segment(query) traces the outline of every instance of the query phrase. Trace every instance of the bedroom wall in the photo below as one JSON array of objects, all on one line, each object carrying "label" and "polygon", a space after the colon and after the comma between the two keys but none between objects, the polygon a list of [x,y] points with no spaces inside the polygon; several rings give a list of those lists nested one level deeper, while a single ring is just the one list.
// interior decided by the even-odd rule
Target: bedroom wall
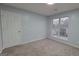
[{"label": "bedroom wall", "polygon": [[[79,47],[79,25],[78,27],[79,23],[79,9],[74,9],[76,10],[73,10],[61,13],[49,16],[49,24],[50,28],[48,32],[49,33],[48,37],[52,39],[53,39],[52,32],[53,28],[52,27],[52,19],[57,18],[66,17],[67,15],[70,19],[69,20],[69,25],[68,36],[68,40],[65,40],[62,42],[67,43],[72,45],[76,45],[74,46]],[[63,40],[58,39],[61,41]],[[59,40],[57,39],[56,39],[54,40]]]},{"label": "bedroom wall", "polygon": [[[2,22],[3,36],[3,42],[4,40],[3,44],[4,48],[10,47],[13,46],[20,44],[28,43],[29,42],[42,39],[46,38],[47,34],[47,18],[44,16],[38,14],[23,10],[12,7],[6,6],[1,6],[1,15],[2,19],[1,17]],[[19,21],[20,24],[21,22],[20,26],[21,26],[19,33],[21,31],[20,35],[21,33],[21,38],[19,42],[19,40],[15,40],[14,35],[18,33],[15,32],[17,31],[16,28],[18,28],[18,26],[16,27],[16,26],[18,22]],[[15,43],[14,43],[12,42],[17,42]],[[21,20],[17,20],[18,19],[19,19]],[[14,29],[15,27],[15,30],[12,29]],[[19,44],[15,44],[17,43],[18,43]]]}]

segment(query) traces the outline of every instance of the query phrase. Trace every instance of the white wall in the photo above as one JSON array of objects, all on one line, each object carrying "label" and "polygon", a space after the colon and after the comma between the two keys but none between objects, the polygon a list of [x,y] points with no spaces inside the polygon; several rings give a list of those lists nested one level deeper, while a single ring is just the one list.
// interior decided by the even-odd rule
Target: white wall
[{"label": "white wall", "polygon": [[[4,49],[5,48],[20,44],[22,44],[33,41],[46,38],[47,34],[47,20],[45,16],[43,16],[33,13],[26,11],[24,11],[19,9],[11,8],[13,7],[2,6],[1,9],[2,7],[1,12],[1,18],[2,22],[3,36],[3,42],[4,40],[3,45]],[[20,31],[21,29],[21,33],[20,34],[22,35],[20,40],[19,43],[18,42],[19,41],[14,39],[16,39],[15,36],[16,35],[18,31],[17,29],[18,27]],[[20,23],[22,24],[18,25],[22,27],[20,28],[17,26],[16,26],[18,22],[19,21],[19,23],[22,22]],[[16,43],[16,40],[18,44],[14,43],[15,41]],[[16,20],[19,19],[20,19],[20,20]]]},{"label": "white wall", "polygon": [[[54,37],[51,35],[53,29],[52,26],[52,22],[51,22],[53,18],[59,18],[68,16],[70,18],[69,23],[69,29],[68,40],[66,40],[66,44],[68,42],[70,45],[72,43],[73,46],[75,43],[75,46],[79,47],[79,9],[75,9],[75,10],[70,11],[57,14],[50,16],[49,19],[50,21],[49,22],[50,29],[49,30],[49,38],[50,38]],[[57,40],[56,38],[55,40]],[[50,18],[51,18],[52,19],[50,19]],[[64,42],[65,42],[65,41],[64,40]]]}]

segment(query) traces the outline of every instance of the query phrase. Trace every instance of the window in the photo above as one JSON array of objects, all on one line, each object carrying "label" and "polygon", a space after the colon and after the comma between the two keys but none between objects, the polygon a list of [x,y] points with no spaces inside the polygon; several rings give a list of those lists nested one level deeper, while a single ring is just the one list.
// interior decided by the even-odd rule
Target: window
[{"label": "window", "polygon": [[60,24],[66,24],[69,18],[70,17],[65,17],[60,19]]},{"label": "window", "polygon": [[53,19],[53,23],[54,25],[58,25],[59,23],[59,19]]},{"label": "window", "polygon": [[68,37],[68,29],[69,21],[69,17],[63,17],[61,18],[53,19],[53,27],[52,34],[57,36]]},{"label": "window", "polygon": [[52,31],[53,35],[57,35],[58,37],[59,29],[59,18],[55,19],[53,19],[53,31],[52,29],[53,33]]},{"label": "window", "polygon": [[69,23],[69,17],[62,17],[64,18],[60,18],[60,36],[64,36],[67,37],[68,35],[68,30],[67,32]]}]

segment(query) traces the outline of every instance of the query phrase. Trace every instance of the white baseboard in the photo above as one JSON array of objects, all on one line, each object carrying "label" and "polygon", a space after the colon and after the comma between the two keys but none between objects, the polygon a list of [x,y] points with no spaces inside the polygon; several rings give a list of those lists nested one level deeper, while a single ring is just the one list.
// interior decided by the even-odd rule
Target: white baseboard
[{"label": "white baseboard", "polygon": [[69,45],[73,47],[79,48],[79,45],[72,42],[66,41],[68,40],[64,40],[54,37],[50,37],[47,39],[51,39],[62,43]]},{"label": "white baseboard", "polygon": [[[45,37],[41,37],[43,38],[39,38],[28,41],[23,42],[20,44],[14,45],[16,46],[25,44],[29,43],[40,40],[45,39],[47,38]],[[9,47],[8,47],[6,48],[11,48]],[[14,47],[13,45],[12,47]],[[5,49],[4,47],[3,49]]]},{"label": "white baseboard", "polygon": [[32,40],[22,43],[24,44],[31,43],[32,42],[44,39],[46,39],[46,37],[42,37],[44,38],[39,38]]}]

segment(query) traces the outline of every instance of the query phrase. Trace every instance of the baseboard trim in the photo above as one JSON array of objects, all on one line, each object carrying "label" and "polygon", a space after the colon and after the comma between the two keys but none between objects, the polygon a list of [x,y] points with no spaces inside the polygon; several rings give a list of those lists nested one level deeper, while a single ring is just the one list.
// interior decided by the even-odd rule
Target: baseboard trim
[{"label": "baseboard trim", "polygon": [[40,40],[47,39],[46,37],[42,38],[36,39],[29,41],[23,43],[23,44],[27,44],[33,42]]},{"label": "baseboard trim", "polygon": [[[20,44],[14,45],[16,46],[10,46],[13,47],[26,44],[36,41],[46,39],[46,37],[42,37],[44,38],[35,39],[30,41],[23,42]],[[6,48],[11,48],[9,47],[8,47]],[[4,49],[6,49],[5,47]]]},{"label": "baseboard trim", "polygon": [[65,40],[59,39],[55,37],[50,38],[52,37],[47,38],[50,39],[57,41],[61,43],[66,44],[73,47],[78,48],[79,48],[79,45],[77,44],[73,44],[75,43],[71,42]]}]

